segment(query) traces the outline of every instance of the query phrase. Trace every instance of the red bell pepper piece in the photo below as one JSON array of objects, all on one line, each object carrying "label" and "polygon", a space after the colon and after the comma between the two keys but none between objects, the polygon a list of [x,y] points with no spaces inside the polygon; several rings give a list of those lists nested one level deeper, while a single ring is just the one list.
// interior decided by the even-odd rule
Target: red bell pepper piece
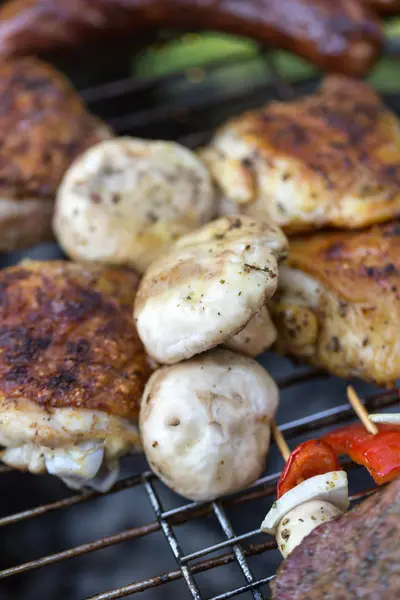
[{"label": "red bell pepper piece", "polygon": [[384,431],[374,435],[370,435],[370,438],[360,445],[357,450],[358,456],[357,462],[364,465],[368,470],[376,483],[380,485],[390,482],[400,474],[400,431]]},{"label": "red bell pepper piece", "polygon": [[369,433],[361,423],[357,423],[348,427],[342,428],[329,433],[323,437],[323,440],[331,446],[339,456],[341,454],[346,454],[356,463],[365,466],[377,484],[381,485],[395,479],[400,473],[400,426],[393,424],[377,424],[379,432],[375,435]]},{"label": "red bell pepper piece", "polygon": [[328,444],[320,440],[314,439],[302,443],[293,450],[287,462],[279,480],[277,488],[277,497],[278,499],[291,489],[303,481],[317,475],[323,474],[331,471],[340,470],[340,466],[334,451]]},{"label": "red bell pepper piece", "polygon": [[[321,438],[336,451],[338,455],[343,454],[348,454],[348,450],[356,448],[362,443],[374,436],[367,431],[362,423],[355,423],[335,430],[333,430]],[[377,427],[380,432],[387,431],[400,431],[400,426],[393,424],[376,424]]]}]

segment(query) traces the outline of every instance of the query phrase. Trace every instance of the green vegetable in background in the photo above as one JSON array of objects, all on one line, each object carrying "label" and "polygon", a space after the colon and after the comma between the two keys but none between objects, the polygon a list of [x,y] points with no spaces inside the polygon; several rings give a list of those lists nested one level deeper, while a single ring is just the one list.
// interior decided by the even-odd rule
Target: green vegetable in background
[{"label": "green vegetable in background", "polygon": [[[205,34],[186,34],[176,38],[171,41],[154,45],[136,56],[133,65],[133,72],[140,76],[151,77],[164,75],[173,72],[188,70],[188,77],[201,78],[201,66],[225,59],[231,59],[231,68],[218,70],[213,75],[213,83],[222,85],[236,87],[239,82],[242,86],[249,85],[262,73],[264,78],[271,78],[266,63],[266,59],[259,55],[257,43],[248,40],[231,36],[209,33]],[[298,81],[316,74],[317,70],[313,66],[299,58],[283,51],[276,51],[271,54],[274,62],[282,75],[289,81]],[[400,90],[400,59],[383,58],[377,65],[370,76],[371,83],[382,91],[391,91]],[[386,26],[388,37],[400,36],[400,19],[395,19],[388,22]]]}]

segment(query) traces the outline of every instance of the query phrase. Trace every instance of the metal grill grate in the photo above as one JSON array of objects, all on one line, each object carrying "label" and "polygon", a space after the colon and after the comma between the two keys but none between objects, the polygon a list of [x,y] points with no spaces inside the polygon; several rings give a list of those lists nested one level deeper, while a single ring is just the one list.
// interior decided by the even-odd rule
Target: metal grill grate
[{"label": "metal grill grate", "polygon": [[[120,480],[107,495],[122,493],[127,490],[140,487],[144,489],[154,514],[154,520],[150,523],[15,566],[0,571],[0,578],[6,578],[54,564],[64,560],[85,555],[124,542],[159,532],[164,535],[177,564],[176,569],[94,596],[89,600],[108,600],[125,597],[181,579],[185,581],[192,597],[198,600],[205,599],[197,575],[236,562],[243,574],[243,585],[213,596],[211,600],[223,600],[246,593],[258,600],[268,597],[268,583],[274,576],[273,572],[267,573],[268,565],[267,552],[276,549],[275,541],[267,536],[256,539],[261,530],[257,529],[237,535],[228,515],[229,508],[240,505],[250,510],[253,502],[265,498],[265,513],[272,501],[279,472],[267,474],[248,490],[217,502],[209,504],[190,502],[166,511],[159,496],[156,478],[150,471]],[[212,63],[200,70],[175,73],[165,77],[135,80],[131,77],[85,90],[81,93],[92,109],[107,119],[119,134],[123,133],[151,137],[172,138],[192,147],[205,143],[213,128],[230,115],[261,104],[270,98],[288,99],[313,87],[318,79],[309,78],[294,86],[282,78],[272,56],[261,49],[258,57],[234,57]],[[289,442],[353,417],[352,410],[346,402],[282,423],[280,427]],[[192,522],[207,515],[214,516],[224,537],[222,541],[186,555],[181,547],[176,532],[179,526]],[[0,518],[0,527],[12,526],[30,519],[43,517],[55,511],[88,503],[100,496],[94,492],[87,491]],[[327,375],[315,370],[300,370],[278,381],[283,399],[287,392],[299,398],[305,394],[309,383],[324,379]],[[229,69],[243,67],[245,71],[257,62],[258,66],[257,75],[251,77],[251,83],[240,80],[237,86],[216,85],[213,78],[226,74]],[[366,403],[368,410],[379,410],[398,402],[400,390],[369,393]],[[265,577],[259,578],[253,573],[251,558],[265,553]],[[388,102],[400,112],[400,97],[394,95],[387,98]],[[357,501],[374,491],[370,489],[353,494],[352,501]],[[4,478],[10,470],[6,467],[0,467]],[[350,463],[344,463],[345,468],[354,468]]]}]

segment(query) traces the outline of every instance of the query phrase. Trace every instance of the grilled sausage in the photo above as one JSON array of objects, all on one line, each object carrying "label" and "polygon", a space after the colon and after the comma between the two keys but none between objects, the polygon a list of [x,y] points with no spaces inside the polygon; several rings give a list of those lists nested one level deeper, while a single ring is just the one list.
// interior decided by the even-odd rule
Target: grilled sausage
[{"label": "grilled sausage", "polygon": [[382,39],[380,24],[372,11],[358,0],[245,0],[127,0],[68,0],[9,0],[0,11],[0,55],[10,55],[58,50],[113,36],[142,34],[146,30],[156,30],[163,27],[177,27],[201,29],[212,29],[245,36],[292,51],[310,60],[323,69],[360,75],[367,71],[378,55]]},{"label": "grilled sausage", "polygon": [[367,5],[371,6],[374,10],[380,14],[387,15],[392,14],[392,15],[400,13],[400,0],[363,0]]}]

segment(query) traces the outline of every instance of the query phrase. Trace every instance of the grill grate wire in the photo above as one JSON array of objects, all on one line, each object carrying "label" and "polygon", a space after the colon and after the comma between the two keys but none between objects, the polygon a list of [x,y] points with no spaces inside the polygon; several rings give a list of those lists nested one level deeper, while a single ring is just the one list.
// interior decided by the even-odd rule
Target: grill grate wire
[{"label": "grill grate wire", "polygon": [[[244,584],[207,600],[225,600],[248,592],[257,600],[268,598],[267,585],[275,575],[258,578],[253,574],[248,559],[276,548],[276,542],[265,535],[261,542],[247,543],[260,534],[259,529],[236,535],[225,508],[235,505],[249,506],[256,499],[273,497],[280,473],[267,474],[254,484],[250,489],[213,503],[189,502],[171,510],[165,510],[154,485],[156,478],[149,470],[118,482],[107,494],[112,495],[140,486],[144,488],[154,513],[153,522],[11,567],[0,570],[0,578],[7,578],[65,560],[77,557],[130,540],[161,531],[168,543],[177,564],[177,569],[92,596],[89,600],[112,600],[125,597],[181,579],[185,580],[191,596],[196,600],[204,600],[195,576],[213,569],[236,562],[243,573]],[[208,140],[216,124],[203,126],[205,116],[217,111],[220,122],[235,112],[259,105],[267,99],[289,100],[305,90],[311,89],[319,79],[311,77],[294,86],[281,76],[272,53],[260,47],[259,55],[264,62],[266,78],[260,77],[250,86],[231,91],[222,90],[193,94],[189,103],[185,94],[182,102],[168,102],[151,105],[147,103],[147,95],[158,99],[164,88],[188,80],[188,72],[173,73],[162,77],[137,79],[131,77],[98,85],[82,91],[82,95],[93,111],[106,118],[118,134],[131,134],[154,137],[159,127],[170,137],[190,147],[200,146]],[[224,535],[224,541],[185,555],[180,547],[173,528],[206,515],[214,515]],[[310,433],[352,418],[352,410],[347,402],[333,408],[321,411],[281,424],[280,428],[288,440]],[[58,510],[85,504],[103,495],[92,491],[84,491],[65,498],[0,518],[0,528],[41,517]],[[278,384],[281,391],[291,388],[301,395],[304,383],[329,377],[321,371],[308,369],[279,380]],[[377,392],[367,397],[365,403],[369,411],[391,406],[399,401],[400,389]],[[201,68],[201,83],[218,70],[249,61],[248,57],[232,56],[225,59],[212,62]],[[122,98],[126,107],[126,97],[131,98],[134,106],[135,95],[142,96],[142,105],[138,110],[124,109],[120,115],[119,104]],[[357,501],[373,493],[376,489],[367,489],[352,496],[351,501]],[[400,113],[400,96],[386,98],[391,106],[395,102]],[[2,465],[0,473],[5,476],[11,469]],[[399,42],[395,42],[388,50],[399,51]],[[344,468],[356,468],[351,463],[345,462]],[[197,126],[197,117],[201,117],[201,126]],[[222,550],[223,554],[206,557]]]}]

